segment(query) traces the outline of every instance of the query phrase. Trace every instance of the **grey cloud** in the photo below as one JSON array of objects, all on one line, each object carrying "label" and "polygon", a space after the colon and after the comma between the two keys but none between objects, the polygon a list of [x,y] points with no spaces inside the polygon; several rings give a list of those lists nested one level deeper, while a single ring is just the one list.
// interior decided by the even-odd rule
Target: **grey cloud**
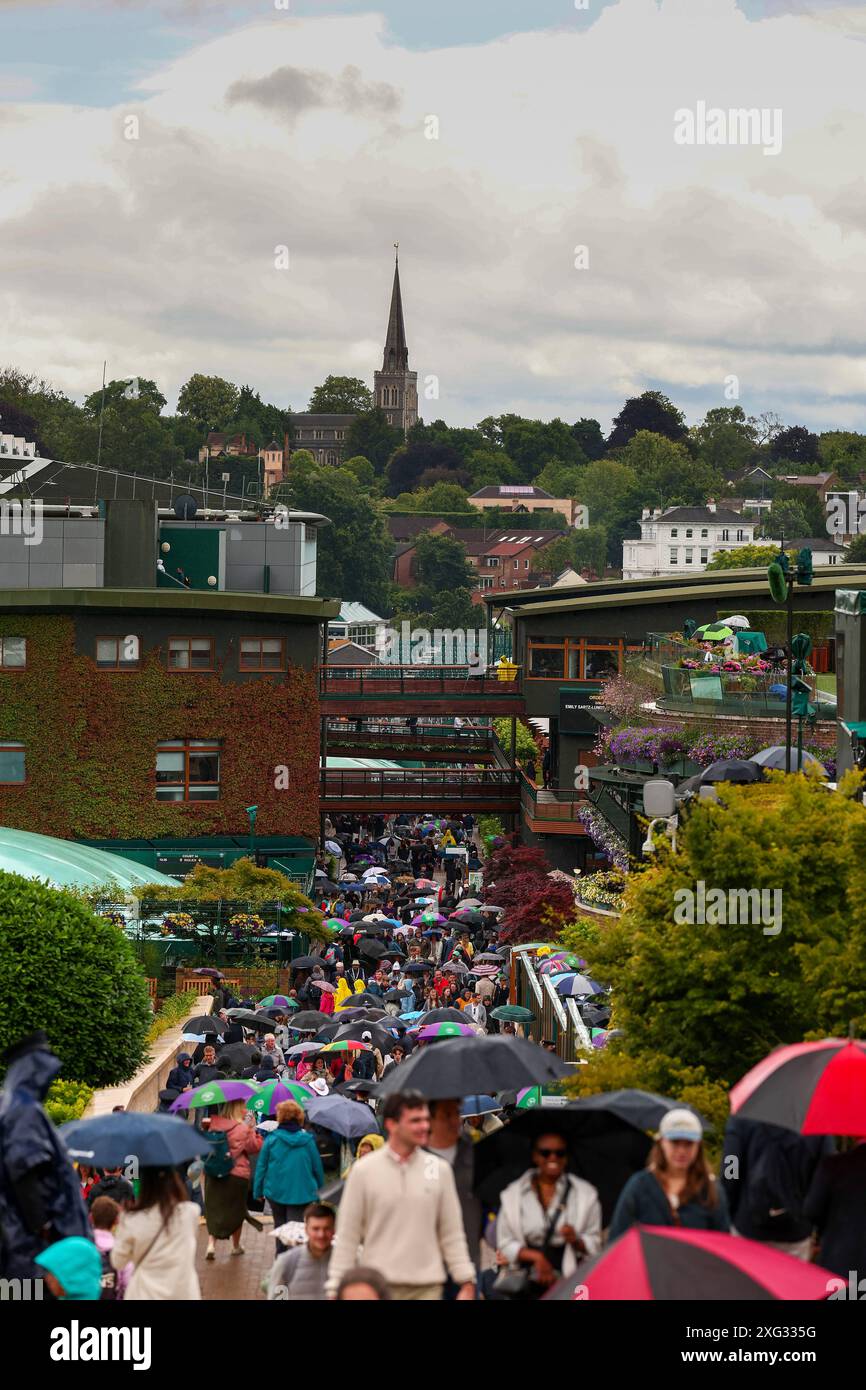
[{"label": "grey cloud", "polygon": [[229,87],[225,96],[228,104],[251,103],[292,123],[303,111],[325,107],[337,108],[350,115],[392,115],[400,108],[401,97],[397,89],[384,82],[364,82],[362,72],[356,66],[347,66],[336,79],[324,72],[283,66],[263,78],[238,80]]}]

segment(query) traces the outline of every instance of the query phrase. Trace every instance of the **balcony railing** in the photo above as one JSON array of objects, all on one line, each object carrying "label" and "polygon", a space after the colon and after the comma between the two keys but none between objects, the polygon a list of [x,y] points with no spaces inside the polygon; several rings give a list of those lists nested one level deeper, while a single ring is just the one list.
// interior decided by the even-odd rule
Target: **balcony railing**
[{"label": "balcony railing", "polygon": [[480,720],[459,729],[449,725],[418,722],[414,729],[407,727],[405,719],[381,720],[349,717],[345,719],[330,719],[326,721],[329,746],[334,749],[341,747],[355,747],[362,743],[365,748],[387,750],[398,746],[408,751],[426,749],[444,752],[455,750],[461,754],[472,753],[493,753],[494,739],[492,727]]},{"label": "balcony railing", "polygon": [[588,791],[556,787],[545,789],[536,786],[521,773],[521,805],[524,813],[530,820],[539,820],[579,822],[578,807],[589,800]]},{"label": "balcony railing", "polygon": [[519,672],[514,679],[503,679],[502,669],[492,666],[476,670],[468,666],[395,666],[377,665],[361,667],[324,667],[320,674],[320,693],[326,697],[405,695],[425,698],[441,695],[465,695],[512,696],[520,694]]},{"label": "balcony railing", "polygon": [[517,774],[495,768],[469,770],[435,769],[365,771],[326,769],[321,775],[321,797],[329,801],[340,800],[398,801],[413,804],[426,802],[434,805],[456,800],[501,802],[513,798],[516,804],[519,791]]}]

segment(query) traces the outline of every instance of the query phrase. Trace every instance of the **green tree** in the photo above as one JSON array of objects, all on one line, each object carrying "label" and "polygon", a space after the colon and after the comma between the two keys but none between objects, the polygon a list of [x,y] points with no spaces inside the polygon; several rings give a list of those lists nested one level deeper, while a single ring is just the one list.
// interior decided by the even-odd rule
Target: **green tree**
[{"label": "green tree", "polygon": [[844,561],[852,563],[866,563],[866,533],[862,533],[854,537],[846,549],[844,556]]},{"label": "green tree", "polygon": [[386,490],[389,496],[395,497],[405,491],[411,491],[418,486],[428,486],[437,481],[452,481],[462,486],[469,481],[461,455],[449,444],[437,442],[417,441],[405,445],[397,449],[388,462],[386,473]]},{"label": "green tree", "polygon": [[845,483],[857,483],[860,475],[866,468],[866,435],[848,431],[829,431],[822,434],[819,439],[819,457],[822,470],[836,473],[840,480]]},{"label": "green tree", "polygon": [[779,547],[775,545],[763,545],[757,544],[742,545],[730,550],[717,552],[710,560],[706,567],[707,571],[740,569],[766,567],[776,558],[779,552]]},{"label": "green tree", "polygon": [[504,451],[486,446],[472,451],[465,460],[465,465],[470,481],[470,487],[473,492],[488,486],[513,485],[521,483],[523,475],[519,467],[508,456]]},{"label": "green tree", "polygon": [[690,431],[700,461],[719,474],[734,473],[746,468],[755,453],[757,445],[754,425],[746,419],[743,409],[739,405],[730,407],[717,407],[709,410],[701,424]]},{"label": "green tree", "polygon": [[539,474],[549,461],[556,460],[565,464],[580,464],[585,462],[585,457],[568,425],[558,418],[548,422],[507,414],[498,418],[499,444],[521,471],[522,481],[528,483]]},{"label": "green tree", "polygon": [[360,454],[348,459],[341,465],[342,469],[352,474],[357,480],[360,486],[366,490],[373,486],[375,479],[375,471],[370,461]]},{"label": "green tree", "polygon": [[605,442],[599,422],[593,418],[583,417],[572,425],[572,433],[581,451],[588,460],[600,459],[605,451]]},{"label": "green tree", "polygon": [[132,945],[121,930],[72,895],[18,875],[0,872],[0,1055],[23,1036],[38,1029],[45,1029],[52,1047],[63,1061],[63,1076],[97,1087],[112,1086],[130,1078],[145,1061],[149,1018],[147,986]]},{"label": "green tree", "polygon": [[373,394],[361,379],[352,377],[328,375],[323,384],[313,390],[308,407],[308,412],[321,413],[357,413],[369,411],[373,405]]},{"label": "green tree", "polygon": [[628,443],[619,452],[617,461],[632,469],[637,478],[641,504],[665,507],[675,504],[700,505],[719,491],[721,480],[718,474],[707,464],[692,458],[685,446],[659,433],[642,430],[632,435]]},{"label": "green tree", "polygon": [[[608,926],[593,953],[593,973],[610,984],[616,1003],[616,1024],[624,1030],[616,1051],[633,1058],[670,1057],[685,1067],[705,1067],[710,1079],[730,1085],[775,1047],[818,1036],[859,1036],[866,1023],[866,811],[847,782],[833,796],[809,777],[782,775],[763,785],[719,788],[720,803],[695,802],[678,832],[676,855],[661,850],[652,866],[630,877],[623,916]],[[776,920],[745,924],[715,922],[707,900],[704,923],[689,909],[699,883],[725,890],[769,890],[772,909],[780,904],[771,894],[781,889],[781,931],[773,932]]]},{"label": "green tree", "polygon": [[386,614],[390,603],[393,544],[377,505],[368,495],[360,490],[353,475],[339,468],[319,468],[312,459],[298,461],[302,450],[292,456],[289,478],[280,486],[278,499],[297,509],[318,512],[328,517],[332,524],[317,532],[317,591],[320,595],[360,601],[377,613]]},{"label": "green tree", "polygon": [[292,435],[292,415],[290,409],[285,409],[263,402],[258,392],[247,384],[240,388],[236,407],[225,428],[232,433],[245,433],[263,447],[273,440],[282,445],[286,434]]},{"label": "green tree", "polygon": [[554,498],[574,498],[580,490],[584,466],[576,464],[565,464],[557,459],[549,461],[534,480],[535,485],[551,494]]},{"label": "green tree", "polygon": [[415,556],[415,572],[420,585],[427,587],[432,593],[441,593],[462,588],[471,589],[474,585],[476,575],[467,561],[465,546],[451,537],[424,532],[417,538]]},{"label": "green tree", "polygon": [[284,919],[284,926],[302,931],[311,938],[321,940],[329,939],[329,934],[322,924],[323,918],[312,902],[289,877],[276,869],[258,866],[248,857],[244,856],[224,870],[199,863],[183,882],[182,889],[173,889],[162,884],[144,885],[135,890],[135,896],[143,900],[167,902],[185,901],[250,903],[256,905],[280,902],[291,915]]},{"label": "green tree", "polygon": [[[531,760],[540,765],[540,756],[537,741],[526,721],[519,718],[516,722],[516,758],[521,764]],[[502,748],[510,754],[511,742],[511,718],[498,718],[493,721],[494,730],[497,740]]]},{"label": "green tree", "polygon": [[765,536],[777,538],[785,536],[790,539],[807,537],[810,533],[808,520],[803,506],[797,501],[783,499],[774,502],[769,514],[762,521],[762,531]]},{"label": "green tree", "polygon": [[657,391],[646,391],[639,396],[628,399],[615,419],[607,444],[608,449],[621,449],[631,441],[635,435],[641,432],[661,435],[673,441],[685,439],[687,432],[684,414],[662,393]]},{"label": "green tree", "polygon": [[184,452],[175,442],[172,429],[168,421],[159,414],[166,401],[153,381],[141,379],[136,383],[114,380],[106,385],[104,410],[102,406],[102,390],[90,394],[84,401],[84,413],[92,422],[98,440],[100,416],[102,424],[102,443],[100,459],[103,466],[127,472],[141,472],[160,479],[166,477],[183,462]]},{"label": "green tree", "polygon": [[442,516],[449,516],[453,514],[462,514],[471,519],[477,518],[478,514],[469,501],[465,490],[456,483],[445,481],[438,481],[432,487],[419,489],[408,495],[412,500],[414,510],[420,513]]},{"label": "green tree", "polygon": [[235,385],[218,376],[211,376],[195,373],[181,388],[178,399],[177,414],[189,418],[203,433],[209,430],[223,430],[232,418],[239,402],[239,391]]},{"label": "green tree", "polygon": [[770,456],[774,459],[808,467],[817,463],[819,459],[819,437],[802,426],[792,426],[778,432],[769,445]]},{"label": "green tree", "polygon": [[387,416],[381,408],[375,407],[359,413],[348,428],[346,439],[346,451],[349,456],[361,455],[369,459],[373,464],[377,474],[384,473],[388,461],[396,449],[404,443],[402,432],[389,424]]}]

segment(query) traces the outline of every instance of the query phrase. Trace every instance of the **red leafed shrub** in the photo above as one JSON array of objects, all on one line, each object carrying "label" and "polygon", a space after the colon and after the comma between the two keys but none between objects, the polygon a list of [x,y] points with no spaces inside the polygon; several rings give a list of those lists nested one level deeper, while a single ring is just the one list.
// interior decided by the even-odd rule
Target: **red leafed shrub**
[{"label": "red leafed shrub", "polygon": [[485,890],[492,890],[493,901],[507,910],[501,921],[502,940],[515,943],[532,940],[553,940],[564,923],[574,916],[574,895],[566,883],[548,877],[551,866],[540,849],[504,846],[488,860],[485,870]]}]

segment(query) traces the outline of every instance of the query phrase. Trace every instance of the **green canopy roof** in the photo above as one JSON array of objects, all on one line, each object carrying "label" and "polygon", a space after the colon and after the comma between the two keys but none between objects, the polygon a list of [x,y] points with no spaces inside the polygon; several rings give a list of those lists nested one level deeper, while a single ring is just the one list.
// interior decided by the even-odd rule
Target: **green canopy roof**
[{"label": "green canopy roof", "polygon": [[126,858],[78,843],[15,829],[0,828],[0,871],[47,881],[51,886],[90,888],[113,882],[126,892],[137,885],[154,882],[178,887],[178,880]]}]

